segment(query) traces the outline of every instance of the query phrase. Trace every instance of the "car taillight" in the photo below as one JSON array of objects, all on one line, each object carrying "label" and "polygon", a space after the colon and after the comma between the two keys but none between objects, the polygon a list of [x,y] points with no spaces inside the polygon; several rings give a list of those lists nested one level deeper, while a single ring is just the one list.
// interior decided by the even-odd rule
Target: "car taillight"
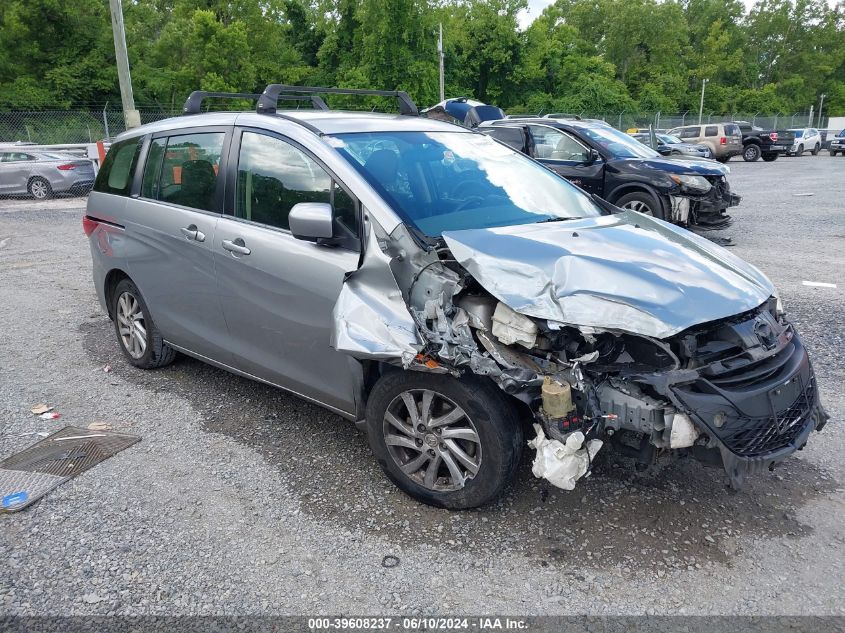
[{"label": "car taillight", "polygon": [[720,137],[720,145],[726,145],[727,143],[727,138],[723,136],[724,137]]},{"label": "car taillight", "polygon": [[770,139],[774,142],[775,142],[778,140],[778,136],[777,132],[773,132],[769,134]]},{"label": "car taillight", "polygon": [[77,166],[76,164],[72,164],[68,163],[68,164],[57,165],[57,169],[64,171],[71,170],[75,169]]},{"label": "car taillight", "polygon": [[99,223],[95,220],[87,216],[83,216],[82,220],[82,224],[83,230],[86,236],[90,237],[91,235],[97,227]]}]

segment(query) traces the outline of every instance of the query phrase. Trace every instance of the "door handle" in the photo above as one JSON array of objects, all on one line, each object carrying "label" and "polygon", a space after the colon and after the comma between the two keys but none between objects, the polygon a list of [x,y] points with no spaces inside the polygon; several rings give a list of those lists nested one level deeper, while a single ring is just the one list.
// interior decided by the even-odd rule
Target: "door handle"
[{"label": "door handle", "polygon": [[222,240],[222,247],[226,250],[230,251],[234,254],[245,255],[249,255],[251,252],[251,250],[245,246],[243,239],[238,238],[233,241],[231,240]]},{"label": "door handle", "polygon": [[203,242],[205,239],[205,234],[198,230],[198,226],[192,224],[187,227],[180,228],[181,233],[188,239],[200,242]]}]

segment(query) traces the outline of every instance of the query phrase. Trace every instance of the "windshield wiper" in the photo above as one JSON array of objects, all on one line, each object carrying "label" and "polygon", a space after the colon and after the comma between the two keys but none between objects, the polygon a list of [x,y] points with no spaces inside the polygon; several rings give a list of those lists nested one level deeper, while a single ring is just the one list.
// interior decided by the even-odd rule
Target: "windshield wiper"
[{"label": "windshield wiper", "polygon": [[583,217],[552,217],[537,221],[536,223],[546,223],[562,221],[576,220],[583,219]]}]

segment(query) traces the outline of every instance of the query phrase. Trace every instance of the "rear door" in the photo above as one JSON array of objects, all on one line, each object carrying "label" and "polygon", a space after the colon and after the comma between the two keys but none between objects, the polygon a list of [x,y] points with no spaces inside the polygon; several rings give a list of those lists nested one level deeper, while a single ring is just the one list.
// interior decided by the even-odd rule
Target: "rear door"
[{"label": "rear door", "polygon": [[528,128],[533,139],[534,157],[573,184],[588,192],[603,196],[604,176],[604,161],[600,158],[594,162],[589,163],[589,148],[569,134],[563,131],[550,126],[538,125],[529,125]]},{"label": "rear door", "polygon": [[212,253],[215,230],[222,206],[223,178],[218,177],[231,135],[231,127],[210,127],[167,132],[145,139],[146,157],[125,210],[126,232],[133,242],[129,257],[129,273],[139,288],[156,323],[166,340],[199,355],[228,364],[232,361],[225,351],[227,331],[218,295]]},{"label": "rear door", "polygon": [[[353,413],[361,371],[360,364],[329,346],[333,325],[332,312],[346,273],[358,269],[360,205],[342,184],[304,148],[283,136],[252,129],[237,129],[230,155],[227,188],[227,214],[220,219],[214,241],[214,256],[220,296],[229,331],[227,343],[237,369],[342,411]],[[296,239],[289,230],[288,215],[293,205],[300,202],[329,202],[335,209],[335,245],[322,244]]]},{"label": "rear door", "polygon": [[28,154],[23,152],[11,152],[3,155],[3,162],[0,168],[0,191],[6,194],[22,194],[28,191],[29,178],[37,173],[35,155]]}]

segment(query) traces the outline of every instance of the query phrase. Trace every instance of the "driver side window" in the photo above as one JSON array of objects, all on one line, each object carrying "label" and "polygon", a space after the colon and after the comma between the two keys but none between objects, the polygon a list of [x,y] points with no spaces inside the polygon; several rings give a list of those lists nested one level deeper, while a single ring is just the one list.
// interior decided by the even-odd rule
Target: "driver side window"
[{"label": "driver side window", "polygon": [[535,157],[539,159],[545,159],[584,162],[588,157],[587,149],[568,135],[558,130],[541,126],[531,126],[531,131],[535,141]]}]

